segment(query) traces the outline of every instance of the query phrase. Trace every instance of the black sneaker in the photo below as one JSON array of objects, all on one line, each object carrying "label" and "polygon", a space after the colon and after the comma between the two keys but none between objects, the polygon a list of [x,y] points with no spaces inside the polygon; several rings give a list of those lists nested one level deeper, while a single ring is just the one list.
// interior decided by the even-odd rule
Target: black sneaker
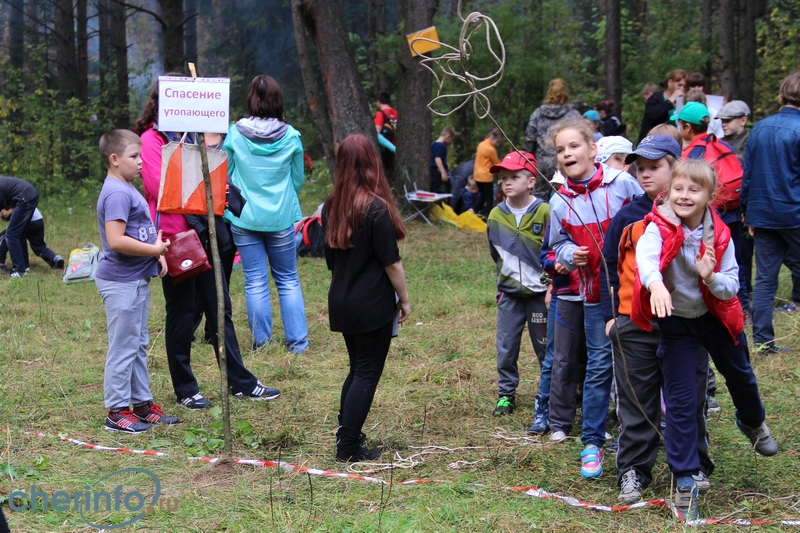
[{"label": "black sneaker", "polygon": [[716,399],[714,395],[707,395],[707,411],[710,412],[717,413],[721,412],[721,408]]},{"label": "black sneaker", "polygon": [[277,389],[266,387],[259,380],[253,390],[249,393],[238,392],[234,394],[234,397],[241,399],[246,398],[255,401],[267,401],[275,399],[280,396],[280,391]]},{"label": "black sneaker", "polygon": [[768,428],[765,422],[755,428],[750,427],[745,425],[737,419],[735,423],[736,427],[750,440],[754,447],[755,451],[764,456],[773,456],[777,454],[779,450],[777,444],[771,436]]},{"label": "black sneaker", "polygon": [[160,406],[151,401],[139,407],[134,407],[133,415],[140,420],[152,424],[157,424],[172,425],[177,424],[181,421],[176,417],[167,415],[161,410]]},{"label": "black sneaker", "polygon": [[199,392],[193,396],[177,400],[177,404],[182,407],[192,410],[202,410],[211,407],[211,402],[204,397]]},{"label": "black sneaker", "polygon": [[759,356],[764,355],[774,355],[782,353],[785,353],[790,351],[788,347],[780,346],[774,344],[774,342],[768,342],[762,343],[756,342],[754,346],[754,353]]},{"label": "black sneaker", "polygon": [[376,460],[381,456],[381,452],[376,449],[368,449],[360,445],[354,452],[350,452],[337,449],[336,457],[336,461],[343,463],[350,462],[350,463]]},{"label": "black sneaker", "polygon": [[146,431],[151,427],[151,423],[141,422],[129,409],[116,412],[109,412],[105,422],[104,429],[111,432],[120,432],[132,434],[138,434]]},{"label": "black sneaker", "polygon": [[492,413],[495,416],[502,416],[508,414],[513,414],[515,407],[515,397],[511,396],[500,396],[498,400],[495,408]]},{"label": "black sneaker", "polygon": [[60,270],[64,268],[65,262],[64,258],[60,255],[56,255],[51,263],[51,268]]}]

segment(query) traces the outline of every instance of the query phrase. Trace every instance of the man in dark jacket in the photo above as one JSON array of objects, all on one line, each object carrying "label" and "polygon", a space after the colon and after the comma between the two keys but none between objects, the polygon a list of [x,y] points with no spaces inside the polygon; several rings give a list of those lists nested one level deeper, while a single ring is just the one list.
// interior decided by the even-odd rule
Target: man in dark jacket
[{"label": "man in dark jacket", "polygon": [[800,147],[800,71],[791,74],[784,79],[779,92],[779,98],[784,107],[776,114],[759,121],[753,128],[747,145],[741,195],[746,224],[750,227],[755,241],[756,271],[756,283],[752,302],[753,334],[757,353],[772,354],[783,350],[774,344],[773,308],[780,268],[786,257],[797,257],[800,253]]}]

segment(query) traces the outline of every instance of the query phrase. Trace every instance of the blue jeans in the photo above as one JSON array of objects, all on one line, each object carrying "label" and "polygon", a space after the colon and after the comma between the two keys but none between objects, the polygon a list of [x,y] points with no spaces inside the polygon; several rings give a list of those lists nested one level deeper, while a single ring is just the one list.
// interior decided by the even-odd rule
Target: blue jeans
[{"label": "blue jeans", "polygon": [[609,405],[610,393],[613,377],[611,340],[605,335],[605,323],[601,305],[584,303],[584,324],[588,358],[584,383],[582,414],[583,412],[582,441],[584,445],[593,444],[601,448],[605,441],[607,416]]},{"label": "blue jeans", "polygon": [[308,331],[304,308],[304,301],[297,273],[295,240],[292,227],[276,232],[259,232],[247,230],[233,225],[231,228],[234,241],[239,251],[245,279],[245,288],[248,323],[254,338],[254,348],[272,341],[272,316],[270,302],[268,266],[278,291],[286,345],[291,352],[303,353],[308,347]]},{"label": "blue jeans", "polygon": [[774,343],[773,310],[775,296],[778,288],[778,277],[781,266],[787,256],[798,256],[800,252],[800,228],[792,229],[773,229],[755,228],[754,235],[756,266],[756,282],[751,303],[753,323],[753,340],[757,343]]},{"label": "blue jeans", "polygon": [[552,376],[552,370],[554,354],[555,330],[555,325],[557,314],[557,306],[558,298],[554,295],[548,308],[547,321],[546,338],[547,340],[545,357],[541,365],[541,373],[538,391],[539,396],[544,399],[549,399],[550,395],[550,388]]}]

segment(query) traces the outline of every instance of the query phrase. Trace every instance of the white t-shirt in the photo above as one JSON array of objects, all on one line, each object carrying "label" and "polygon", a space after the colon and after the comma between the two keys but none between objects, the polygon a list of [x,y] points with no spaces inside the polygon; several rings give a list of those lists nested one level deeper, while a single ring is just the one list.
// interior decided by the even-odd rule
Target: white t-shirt
[{"label": "white t-shirt", "polygon": [[533,202],[534,198],[532,197],[530,202],[524,207],[520,208],[515,208],[511,206],[511,205],[507,203],[508,208],[515,217],[517,227],[519,227],[521,220],[523,216],[527,211],[530,206]]}]

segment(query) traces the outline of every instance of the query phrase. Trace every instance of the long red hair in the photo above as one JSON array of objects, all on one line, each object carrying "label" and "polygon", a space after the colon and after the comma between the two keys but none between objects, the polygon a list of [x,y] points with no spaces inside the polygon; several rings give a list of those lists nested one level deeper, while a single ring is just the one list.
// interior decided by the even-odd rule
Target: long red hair
[{"label": "long red hair", "polygon": [[353,247],[352,237],[359,234],[368,209],[375,199],[383,203],[391,219],[395,235],[398,240],[403,239],[407,233],[395,204],[376,149],[372,142],[365,135],[353,134],[344,139],[338,149],[336,157],[336,176],[333,194],[326,200],[324,211],[325,215],[325,243],[332,248],[348,249]]}]

